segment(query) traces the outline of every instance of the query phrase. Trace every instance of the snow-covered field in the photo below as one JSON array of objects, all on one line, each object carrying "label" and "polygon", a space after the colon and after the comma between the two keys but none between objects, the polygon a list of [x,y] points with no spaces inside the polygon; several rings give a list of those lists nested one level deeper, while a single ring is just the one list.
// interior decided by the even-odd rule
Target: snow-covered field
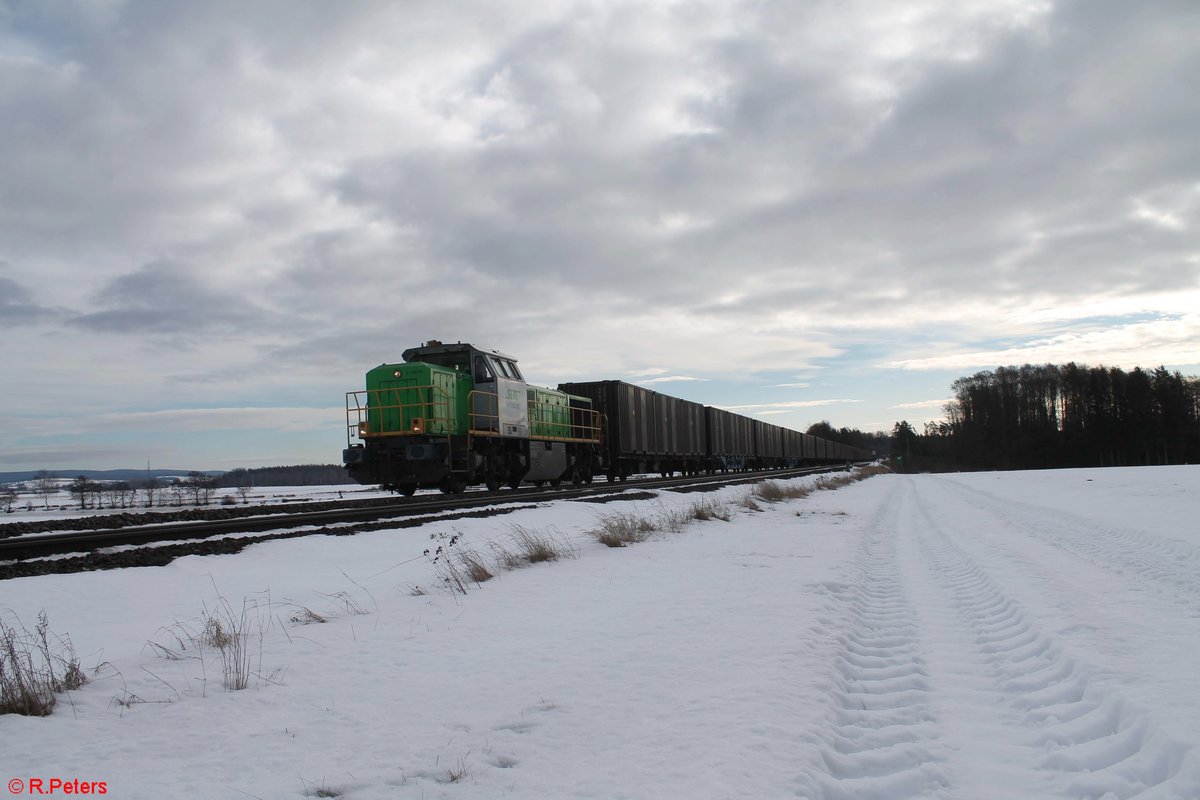
[{"label": "snow-covered field", "polygon": [[[621,512],[655,519],[713,495],[662,493],[657,499],[599,505],[565,501],[498,517],[439,522],[424,528],[262,543],[234,556],[183,558],[166,567],[18,579],[0,583],[0,613],[31,628],[43,608],[55,633],[68,633],[92,679],[46,718],[0,717],[0,779],[19,779],[27,797],[31,780],[104,781],[108,796],[120,798],[405,798],[1198,798],[1200,789],[1200,467],[879,477],[753,511],[736,506],[746,488],[721,490],[733,518],[700,522],[623,549],[607,549],[587,535],[602,515]],[[576,557],[501,573],[462,596],[439,585],[439,567],[422,553],[462,534],[450,551],[489,554],[489,541],[510,547],[515,527],[559,537]],[[220,651],[201,645],[204,613],[243,615],[251,670],[249,689],[224,691]]]},{"label": "snow-covered field", "polygon": [[[71,498],[65,487],[69,481],[59,480],[60,490],[44,498],[29,490],[19,491],[12,505],[13,511],[0,514],[0,524],[111,515],[126,513],[169,513],[196,508],[186,493],[178,505],[171,496],[165,489],[152,507],[145,507],[145,496],[140,490],[129,507],[110,507],[108,499],[104,507],[81,510],[78,501]],[[208,504],[201,508],[214,509],[229,505],[240,507],[244,505],[274,505],[295,503],[384,498],[396,498],[397,494],[372,487],[342,484],[292,487],[254,487],[248,491],[244,500],[236,490],[225,488],[215,490]],[[435,491],[423,492],[423,494],[440,495]]]}]

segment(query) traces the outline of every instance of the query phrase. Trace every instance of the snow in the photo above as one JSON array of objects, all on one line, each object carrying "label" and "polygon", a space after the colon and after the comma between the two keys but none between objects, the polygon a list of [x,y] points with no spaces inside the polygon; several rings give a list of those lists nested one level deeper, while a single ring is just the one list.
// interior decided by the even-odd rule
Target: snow
[{"label": "snow", "polygon": [[[163,567],[16,579],[0,583],[0,612],[31,627],[43,608],[54,632],[69,635],[93,679],[46,718],[0,717],[0,777],[106,781],[109,796],[124,798],[298,798],[306,796],[448,798],[1200,798],[1200,698],[1195,661],[1200,648],[1200,467],[1153,468],[877,477],[753,511],[737,505],[746,488],[721,489],[733,518],[698,522],[626,548],[608,549],[587,535],[601,515],[628,512],[659,519],[713,495],[662,493],[655,499],[596,504],[562,501],[487,519],[438,520],[422,528],[264,542],[232,556],[183,558]],[[542,532],[564,544],[573,557],[509,571],[458,595],[438,582],[443,565],[422,554],[461,535],[450,553],[512,545],[518,530]],[[245,691],[224,691],[220,652],[196,646],[204,614],[227,610],[239,619],[245,602],[252,676]],[[304,607],[328,619],[303,625]]]},{"label": "snow", "polygon": [[[144,494],[139,490],[133,503],[127,508],[110,508],[106,499],[104,508],[90,508],[81,511],[78,500],[71,499],[65,488],[60,488],[58,492],[45,498],[29,490],[19,491],[12,505],[12,511],[0,514],[0,524],[41,521],[122,514],[160,513],[167,514],[197,508],[194,504],[186,501],[176,506],[166,490],[157,498],[155,506],[146,509]],[[223,488],[214,491],[205,509],[217,509],[230,505],[237,507],[349,500],[362,500],[397,497],[394,493],[354,484],[289,487],[256,487],[249,490],[244,500],[235,489]],[[423,490],[421,494],[441,495],[437,492]],[[67,481],[59,480],[60,487],[66,487]]]}]

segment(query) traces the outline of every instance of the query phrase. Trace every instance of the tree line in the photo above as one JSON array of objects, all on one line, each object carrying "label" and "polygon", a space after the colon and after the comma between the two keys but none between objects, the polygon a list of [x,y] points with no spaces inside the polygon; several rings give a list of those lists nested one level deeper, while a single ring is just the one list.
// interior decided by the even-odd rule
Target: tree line
[{"label": "tree line", "polygon": [[892,453],[906,460],[909,469],[1016,469],[1183,464],[1200,462],[1200,378],[1184,376],[1160,366],[1152,371],[1072,364],[1008,366],[958,379],[952,385],[955,397],[946,405],[946,421],[929,424],[920,435],[905,421],[896,424],[892,435]]},{"label": "tree line", "polygon": [[827,440],[843,444],[882,456],[886,455],[890,449],[890,443],[888,434],[883,432],[875,432],[869,433],[856,429],[844,427],[835,429],[828,421],[824,420],[809,426],[805,433]]},{"label": "tree line", "polygon": [[300,465],[254,468],[248,469],[240,468],[224,473],[218,477],[218,486],[224,488],[239,488],[245,486],[302,486],[350,484],[354,483],[342,465],[330,465],[308,464]]}]

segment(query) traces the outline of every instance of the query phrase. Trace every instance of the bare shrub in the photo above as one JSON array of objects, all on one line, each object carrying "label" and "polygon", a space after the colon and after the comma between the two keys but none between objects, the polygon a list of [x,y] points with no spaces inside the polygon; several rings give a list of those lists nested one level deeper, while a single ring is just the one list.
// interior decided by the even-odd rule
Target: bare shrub
[{"label": "bare shrub", "polygon": [[48,716],[56,705],[58,693],[80,688],[87,681],[69,638],[50,635],[47,614],[41,612],[33,632],[26,629],[17,619],[11,627],[0,620],[0,714],[10,713],[31,716]]},{"label": "bare shrub", "polygon": [[426,549],[423,554],[429,559],[443,585],[453,593],[467,594],[470,578],[460,558],[461,554],[456,548],[462,539],[462,532],[455,531],[453,535],[443,532],[430,535],[430,539],[438,543],[434,549]]}]

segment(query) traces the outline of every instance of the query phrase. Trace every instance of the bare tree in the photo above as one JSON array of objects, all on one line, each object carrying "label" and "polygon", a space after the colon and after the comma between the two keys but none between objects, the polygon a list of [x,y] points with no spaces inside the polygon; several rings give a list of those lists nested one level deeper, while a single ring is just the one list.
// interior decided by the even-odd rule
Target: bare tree
[{"label": "bare tree", "polygon": [[89,495],[93,492],[95,484],[84,475],[80,475],[68,485],[68,491],[79,500],[81,510],[86,508]]},{"label": "bare tree", "polygon": [[110,484],[107,488],[111,506],[115,508],[118,502],[122,509],[132,505],[135,492],[134,488],[127,482],[121,481],[117,481]]},{"label": "bare tree", "polygon": [[0,488],[0,505],[3,505],[6,513],[12,513],[13,509],[13,505],[17,497],[17,490],[11,485],[7,484]]},{"label": "bare tree", "polygon": [[154,506],[155,497],[161,488],[161,485],[158,479],[151,477],[141,483],[140,487],[144,494],[146,507],[150,508]]},{"label": "bare tree", "polygon": [[58,492],[58,485],[55,479],[48,470],[41,470],[36,473],[33,484],[35,493],[43,496],[45,508],[48,510],[48,499],[50,495]]}]

